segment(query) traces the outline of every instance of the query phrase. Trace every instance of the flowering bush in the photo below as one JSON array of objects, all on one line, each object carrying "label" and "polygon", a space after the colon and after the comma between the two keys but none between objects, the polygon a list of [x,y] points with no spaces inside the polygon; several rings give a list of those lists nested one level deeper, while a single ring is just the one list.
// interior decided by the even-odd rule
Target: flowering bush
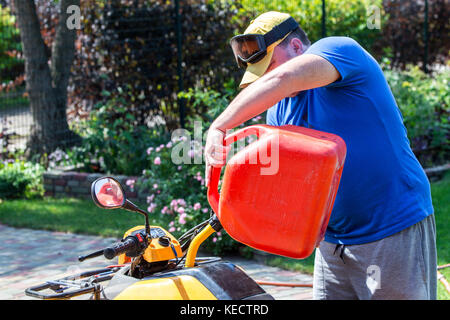
[{"label": "flowering bush", "polygon": [[[210,208],[206,195],[207,191],[204,178],[204,163],[195,163],[194,159],[203,156],[203,147],[199,144],[184,137],[174,137],[165,144],[148,148],[147,153],[151,167],[142,171],[143,178],[136,186],[150,191],[147,197],[147,211],[152,215],[156,215],[158,220],[168,223],[164,227],[175,236],[179,236],[210,217]],[[204,247],[216,254],[234,250],[240,245],[228,236],[224,236],[225,230],[215,234],[207,240]],[[184,163],[179,163],[178,155],[184,157]],[[177,152],[182,150],[187,151],[187,156]]]}]

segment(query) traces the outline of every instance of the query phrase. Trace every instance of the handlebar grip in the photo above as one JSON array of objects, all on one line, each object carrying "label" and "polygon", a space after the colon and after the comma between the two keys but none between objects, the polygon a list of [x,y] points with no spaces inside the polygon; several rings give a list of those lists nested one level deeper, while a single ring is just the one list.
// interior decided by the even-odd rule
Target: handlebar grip
[{"label": "handlebar grip", "polygon": [[135,250],[137,249],[139,245],[138,240],[133,238],[134,237],[128,237],[122,242],[115,243],[114,245],[105,249],[104,248],[103,255],[108,259],[112,259],[120,254]]}]

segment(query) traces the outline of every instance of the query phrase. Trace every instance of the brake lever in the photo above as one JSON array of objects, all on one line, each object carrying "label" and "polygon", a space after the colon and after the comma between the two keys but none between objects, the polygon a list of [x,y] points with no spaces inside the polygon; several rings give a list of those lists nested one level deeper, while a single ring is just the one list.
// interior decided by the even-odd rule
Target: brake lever
[{"label": "brake lever", "polygon": [[87,255],[81,256],[78,257],[78,261],[81,262],[87,259],[93,258],[96,257],[103,255],[104,249],[100,249],[102,250],[99,250],[95,252],[91,253]]}]

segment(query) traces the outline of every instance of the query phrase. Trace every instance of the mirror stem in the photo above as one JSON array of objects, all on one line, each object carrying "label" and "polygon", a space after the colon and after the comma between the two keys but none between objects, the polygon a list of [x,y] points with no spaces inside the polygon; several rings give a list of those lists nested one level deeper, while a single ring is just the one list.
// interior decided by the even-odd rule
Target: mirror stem
[{"label": "mirror stem", "polygon": [[124,204],[122,208],[130,211],[137,212],[145,216],[145,230],[147,235],[150,236],[150,226],[148,217],[148,213],[143,210],[142,210],[139,208],[133,203],[130,200],[126,199]]}]

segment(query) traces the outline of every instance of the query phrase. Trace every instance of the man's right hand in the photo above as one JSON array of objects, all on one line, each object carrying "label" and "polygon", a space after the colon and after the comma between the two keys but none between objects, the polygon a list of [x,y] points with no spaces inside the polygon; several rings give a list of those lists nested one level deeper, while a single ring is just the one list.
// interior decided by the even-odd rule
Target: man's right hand
[{"label": "man's right hand", "polygon": [[205,148],[205,178],[206,186],[209,187],[211,171],[212,167],[220,167],[224,166],[226,160],[227,152],[229,148],[223,145],[225,136],[225,132],[212,126],[208,131]]}]

